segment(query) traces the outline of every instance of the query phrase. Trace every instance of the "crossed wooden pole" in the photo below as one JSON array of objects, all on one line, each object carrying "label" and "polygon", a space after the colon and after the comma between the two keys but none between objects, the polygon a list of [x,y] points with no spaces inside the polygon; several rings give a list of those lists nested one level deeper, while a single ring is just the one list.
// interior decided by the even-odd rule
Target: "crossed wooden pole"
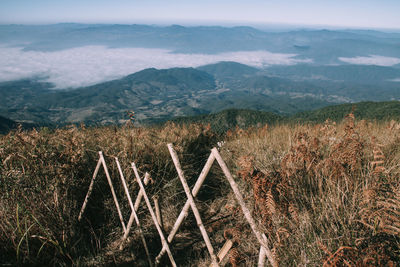
[{"label": "crossed wooden pole", "polygon": [[[143,190],[140,190],[139,194],[136,199],[135,205],[132,204],[132,200],[130,196],[122,170],[119,163],[118,158],[114,157],[119,171],[120,176],[124,189],[126,195],[131,209],[131,215],[127,227],[125,225],[122,214],[119,204],[106,163],[103,154],[100,150],[99,155],[99,159],[94,172],[92,178],[90,185],[83,204],[78,217],[78,221],[81,221],[84,212],[88,203],[89,198],[93,190],[95,180],[98,174],[101,165],[102,165],[109,185],[119,217],[123,230],[124,235],[119,249],[123,249],[123,244],[129,234],[133,221],[135,219],[141,238],[142,242],[144,246],[148,262],[150,266],[154,266],[153,265],[148,248],[143,232],[141,228],[139,219],[136,212],[138,209],[141,200],[143,196]],[[147,185],[150,176],[146,173],[144,181]]]},{"label": "crossed wooden pole", "polygon": [[187,183],[177,155],[172,144],[168,144],[168,148],[178,175],[184,189],[187,198],[186,202],[174,224],[173,228],[166,239],[161,226],[161,221],[158,209],[154,212],[147,194],[144,185],[148,183],[149,177],[147,172],[143,182],[140,177],[135,163],[131,164],[137,182],[140,188],[139,193],[134,204],[133,204],[121,167],[117,158],[115,159],[119,172],[122,184],[131,209],[131,215],[127,226],[125,226],[121,211],[118,202],[102,152],[99,152],[99,159],[89,187],[89,189],[78,218],[80,220],[85,209],[90,195],[93,189],[93,185],[101,164],[103,166],[114,200],[117,211],[120,219],[124,234],[121,241],[120,249],[122,249],[124,242],[127,239],[134,220],[135,221],[139,231],[146,252],[149,265],[153,265],[143,232],[140,226],[140,222],[136,212],[138,209],[142,198],[144,198],[154,224],[156,227],[162,243],[162,248],[154,261],[156,265],[160,263],[162,257],[167,253],[172,266],[177,266],[171,251],[170,246],[181,225],[191,209],[195,217],[197,225],[200,231],[211,258],[211,266],[219,266],[229,251],[233,244],[231,240],[227,240],[222,248],[216,256],[201,218],[200,213],[196,205],[195,199],[211,168],[215,160],[221,168],[240,206],[245,217],[257,239],[260,245],[260,249],[258,266],[261,267],[265,265],[266,257],[273,267],[278,266],[269,247],[268,240],[266,236],[258,230],[256,223],[247,207],[235,181],[217,149],[213,148],[192,190],[191,191]]}]

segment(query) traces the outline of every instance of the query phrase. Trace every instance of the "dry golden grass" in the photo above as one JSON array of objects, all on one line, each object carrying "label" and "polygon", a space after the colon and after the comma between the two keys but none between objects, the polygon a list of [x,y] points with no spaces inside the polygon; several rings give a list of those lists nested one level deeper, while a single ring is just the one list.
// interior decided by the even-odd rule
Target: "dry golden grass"
[{"label": "dry golden grass", "polygon": [[[273,244],[277,260],[284,266],[324,265],[329,266],[372,266],[395,265],[399,260],[399,184],[398,174],[399,168],[398,148],[399,130],[388,123],[374,123],[363,121],[356,122],[351,113],[343,122],[337,125],[328,121],[321,125],[283,125],[270,128],[267,134],[257,134],[253,129],[251,133],[243,132],[233,136],[225,148],[225,158],[232,158],[230,164],[247,183],[248,197],[254,205],[254,213],[264,225],[265,232]],[[258,247],[243,249],[242,253],[250,255],[257,253]]]},{"label": "dry golden grass", "polygon": [[[158,128],[138,128],[128,125],[121,127],[88,128],[72,126],[66,129],[51,130],[47,129],[27,131],[18,130],[0,138],[0,263],[62,265],[111,265],[133,262],[145,265],[146,259],[137,230],[133,231],[126,249],[116,252],[116,244],[121,236],[121,228],[104,175],[99,177],[82,223],[78,223],[77,217],[97,161],[97,151],[102,150],[106,156],[118,156],[126,177],[133,177],[128,163],[135,160],[141,172],[150,171],[153,183],[148,188],[150,196],[159,195],[167,234],[186,200],[165,144],[172,142],[177,150],[189,184],[193,185],[207,158],[211,148],[224,138],[221,152],[254,214],[271,243],[274,256],[281,266],[360,266],[395,265],[399,262],[400,228],[400,148],[399,144],[400,128],[396,122],[376,122],[358,121],[350,114],[339,124],[328,122],[316,125],[280,125],[231,131],[224,136],[214,135],[208,126],[197,125],[179,126],[171,124]],[[215,248],[221,247],[227,238],[234,239],[234,247],[229,256],[230,266],[252,266],[257,264],[259,246],[235,201],[220,170],[214,165],[203,190],[197,198],[202,216]],[[173,245],[173,252],[181,265],[207,265],[207,254],[193,216],[188,216]],[[161,248],[159,238],[146,210],[143,206],[138,212],[152,253],[156,254]],[[122,187],[116,179],[115,186],[126,220],[130,213]],[[112,177],[118,179],[117,170],[110,157],[106,157]],[[133,196],[137,193],[138,187],[131,178],[127,180]]]}]

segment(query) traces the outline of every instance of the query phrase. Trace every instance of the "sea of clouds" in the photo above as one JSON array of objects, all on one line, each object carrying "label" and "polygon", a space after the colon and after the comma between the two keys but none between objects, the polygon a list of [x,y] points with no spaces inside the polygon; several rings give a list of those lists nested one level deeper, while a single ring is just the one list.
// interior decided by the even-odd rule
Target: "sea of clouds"
[{"label": "sea of clouds", "polygon": [[87,46],[53,52],[25,51],[21,48],[0,46],[0,81],[7,81],[33,77],[45,77],[46,81],[53,83],[58,88],[73,88],[90,85],[109,80],[116,79],[141,70],[152,67],[160,69],[175,67],[196,67],[223,61],[233,61],[256,67],[263,67],[271,65],[291,65],[301,63],[311,63],[312,59],[297,59],[295,54],[272,53],[267,51],[243,51],[215,54],[187,54],[173,53],[169,50],[161,49],[133,48],[108,48],[104,46]]},{"label": "sea of clouds", "polygon": [[388,66],[393,66],[399,64],[400,64],[400,58],[375,55],[371,55],[367,57],[360,57],[362,56],[349,58],[343,57],[339,57],[339,61],[340,60],[347,63],[361,65],[370,65],[385,66],[390,67]]}]

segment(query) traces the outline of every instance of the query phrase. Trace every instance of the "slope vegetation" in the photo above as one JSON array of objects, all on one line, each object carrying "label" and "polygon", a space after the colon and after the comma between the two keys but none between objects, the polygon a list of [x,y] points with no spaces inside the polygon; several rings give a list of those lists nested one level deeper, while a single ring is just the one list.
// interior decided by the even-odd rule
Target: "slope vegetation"
[{"label": "slope vegetation", "polygon": [[202,115],[191,117],[182,117],[173,119],[172,121],[181,124],[196,123],[209,124],[212,129],[218,133],[223,133],[229,130],[235,129],[237,127],[245,129],[251,126],[263,126],[266,124],[273,124],[277,122],[283,118],[276,114],[269,112],[256,111],[252,110],[238,109],[229,109],[220,112],[207,115]]},{"label": "slope vegetation", "polygon": [[357,119],[380,120],[385,120],[400,119],[400,101],[390,101],[388,102],[364,102],[338,105],[330,106],[316,110],[303,112],[296,114],[289,119],[293,121],[304,122],[322,122],[328,119],[339,121],[343,119],[348,113],[353,112]]},{"label": "slope vegetation", "polygon": [[[101,168],[81,223],[77,219],[98,159],[98,151],[103,151],[125,220],[131,214],[113,157],[119,157],[132,196],[136,196],[139,190],[130,167],[130,162],[135,161],[141,175],[150,172],[151,181],[146,190],[150,197],[159,197],[165,232],[169,233],[186,200],[166,145],[171,142],[176,149],[189,185],[193,186],[209,155],[211,148],[224,141],[219,149],[259,227],[268,239],[274,261],[283,266],[394,266],[400,261],[399,250],[400,239],[399,190],[400,156],[400,123],[380,123],[356,121],[352,113],[345,120],[337,123],[328,122],[314,125],[291,125],[281,124],[258,128],[239,129],[224,135],[215,134],[209,127],[197,124],[185,125],[168,124],[164,127],[140,128],[129,124],[122,127],[72,127],[52,131],[47,129],[26,131],[16,131],[0,138],[0,264],[14,266],[71,265],[94,266],[123,265],[147,266],[146,255],[136,226],[123,250],[118,249],[123,233],[104,172]],[[214,165],[195,201],[215,249],[221,248],[228,238],[236,244],[228,257],[231,263],[247,266],[256,266],[260,247],[241,211],[221,170]],[[209,266],[210,262],[194,217],[188,216],[170,247],[179,266]],[[151,255],[157,255],[162,245],[144,203],[137,211]],[[163,257],[161,266],[169,265],[168,258]]]}]

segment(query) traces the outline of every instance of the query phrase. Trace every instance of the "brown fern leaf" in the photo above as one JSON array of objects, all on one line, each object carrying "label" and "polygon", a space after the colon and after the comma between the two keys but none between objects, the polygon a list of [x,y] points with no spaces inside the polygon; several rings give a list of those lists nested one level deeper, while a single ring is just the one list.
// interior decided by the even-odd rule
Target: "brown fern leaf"
[{"label": "brown fern leaf", "polygon": [[374,160],[370,162],[370,166],[373,171],[373,174],[377,174],[384,173],[385,171],[384,162],[385,164],[385,156],[382,150],[383,145],[377,143],[375,137],[372,137],[373,154]]},{"label": "brown fern leaf", "polygon": [[352,266],[356,265],[355,262],[357,261],[358,255],[358,251],[356,248],[345,246],[341,246],[337,251],[333,253],[329,253],[330,256],[324,261],[323,265],[324,267],[343,266]]},{"label": "brown fern leaf", "polygon": [[274,197],[272,191],[272,187],[268,192],[266,196],[266,203],[268,210],[271,215],[275,215],[276,213],[276,203],[274,199]]},{"label": "brown fern leaf", "polygon": [[229,255],[229,260],[232,267],[239,267],[239,265],[242,260],[242,258],[237,248],[238,247],[234,247],[230,250]]},{"label": "brown fern leaf", "polygon": [[400,236],[400,195],[396,187],[388,185],[379,184],[379,187],[374,189],[369,189],[364,192],[366,200],[362,202],[363,207],[360,211],[361,221],[364,225],[378,233],[385,233],[391,235]]}]

